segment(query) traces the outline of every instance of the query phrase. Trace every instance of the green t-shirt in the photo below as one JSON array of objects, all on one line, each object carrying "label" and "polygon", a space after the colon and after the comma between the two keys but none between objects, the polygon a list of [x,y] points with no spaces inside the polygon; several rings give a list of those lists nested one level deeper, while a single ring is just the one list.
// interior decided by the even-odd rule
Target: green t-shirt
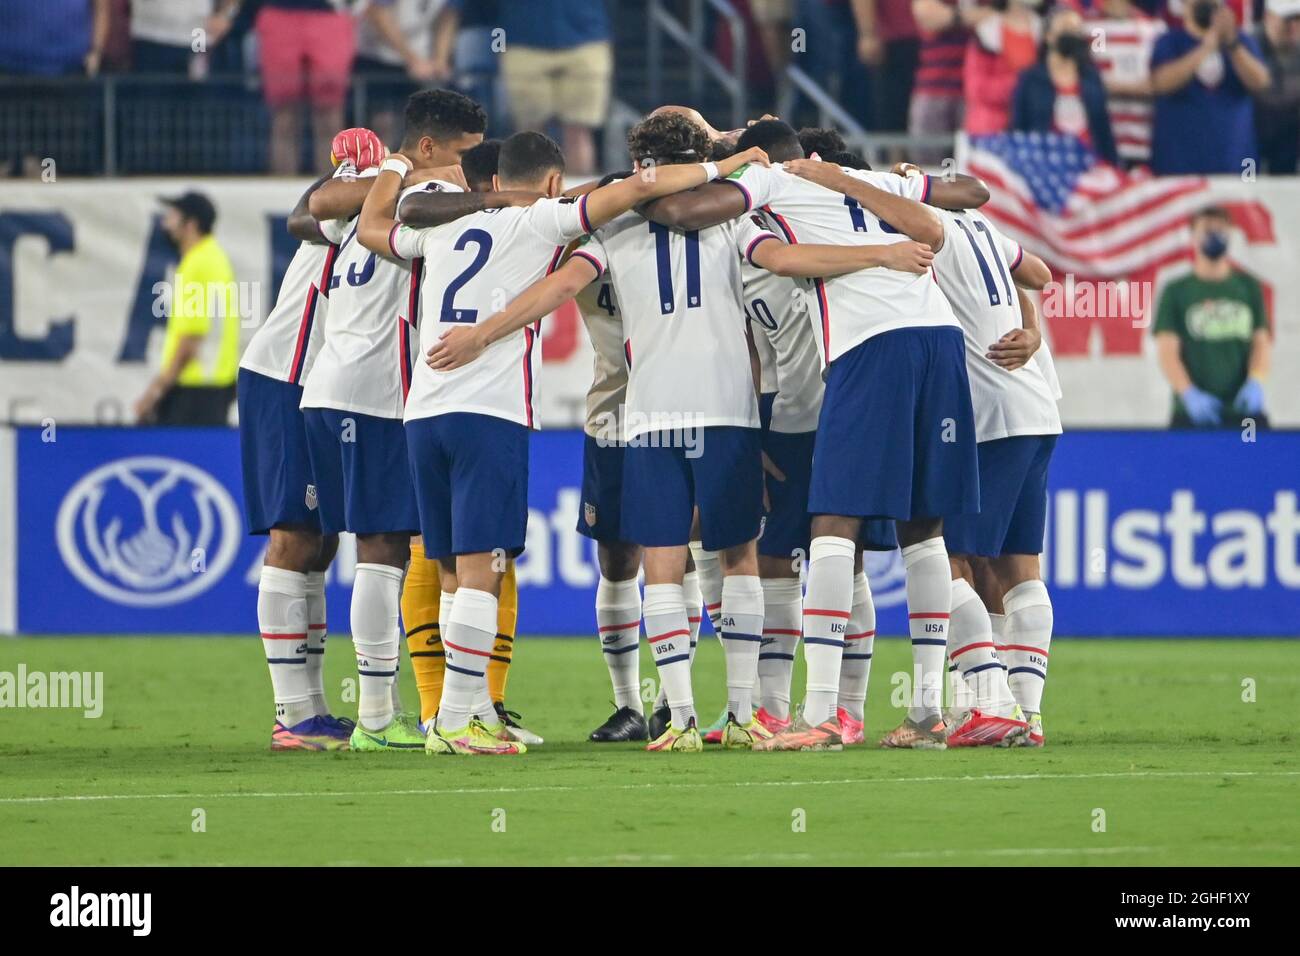
[{"label": "green t-shirt", "polygon": [[[1235,272],[1223,281],[1205,281],[1191,274],[1172,281],[1164,290],[1159,300],[1154,332],[1171,332],[1179,336],[1181,359],[1194,385],[1230,405],[1247,377],[1254,332],[1267,326],[1262,290],[1256,278],[1241,272]],[[1179,410],[1182,404],[1175,395],[1175,410]]]}]

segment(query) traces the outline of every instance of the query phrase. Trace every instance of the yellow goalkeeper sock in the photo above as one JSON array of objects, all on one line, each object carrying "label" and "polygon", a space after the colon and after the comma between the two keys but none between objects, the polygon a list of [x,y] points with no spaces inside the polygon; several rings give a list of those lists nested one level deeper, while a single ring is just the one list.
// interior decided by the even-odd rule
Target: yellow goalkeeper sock
[{"label": "yellow goalkeeper sock", "polygon": [[487,679],[491,698],[494,703],[504,703],[507,680],[513,654],[514,639],[517,631],[518,609],[518,594],[514,562],[511,561],[502,583],[498,607],[498,630],[487,668]]},{"label": "yellow goalkeeper sock", "polygon": [[401,611],[411,663],[420,699],[421,720],[428,721],[437,711],[441,696],[445,671],[445,658],[438,621],[441,587],[438,561],[426,559],[422,544],[412,543],[410,562],[401,598]]}]

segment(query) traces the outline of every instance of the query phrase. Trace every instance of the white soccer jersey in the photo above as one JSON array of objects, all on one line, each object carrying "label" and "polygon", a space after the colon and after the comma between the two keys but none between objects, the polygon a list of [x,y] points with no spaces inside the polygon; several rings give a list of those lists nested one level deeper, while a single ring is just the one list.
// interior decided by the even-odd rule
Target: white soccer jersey
[{"label": "white soccer jersey", "polygon": [[941,211],[946,237],[934,261],[934,272],[939,285],[959,319],[965,339],[968,374],[978,442],[1023,435],[1059,434],[1062,429],[1054,389],[1045,377],[1042,365],[1035,359],[1016,371],[1005,370],[986,358],[988,347],[1008,332],[1022,326],[1023,318],[1011,273],[1024,255],[1019,245],[999,232],[986,218],[973,209],[956,213]]},{"label": "white soccer jersey", "polygon": [[777,360],[776,353],[769,338],[762,331],[753,329],[754,321],[750,314],[747,300],[746,305],[746,317],[759,362],[760,380],[759,393],[764,396],[775,395],[778,390],[778,381],[776,364]]},{"label": "white soccer jersey", "polygon": [[778,238],[755,224],[749,216],[703,230],[682,233],[650,222],[630,212],[599,229],[574,255],[586,257],[613,280],[622,314],[629,374],[623,431],[625,442],[650,432],[709,426],[759,427],[741,300],[740,258],[747,258],[759,242]]},{"label": "white soccer jersey", "polygon": [[[567,243],[587,233],[586,196],[579,199],[543,199],[529,206],[485,210],[433,229],[395,228],[389,240],[395,254],[408,259],[422,256],[428,265],[422,281],[423,319],[420,328],[420,357],[449,329],[484,321],[507,306],[517,296],[557,267]],[[455,412],[490,415],[535,428],[541,427],[535,412],[541,364],[540,330],[536,323],[492,343],[474,362],[450,372],[435,372],[423,361],[416,361],[405,417],[407,421]]]},{"label": "white soccer jersey", "polygon": [[[870,268],[834,278],[813,280],[815,306],[810,312],[818,347],[825,364],[830,362],[872,336],[899,328],[956,326],[955,317],[929,274],[920,275],[881,268]],[[761,207],[769,214],[788,243],[820,243],[846,245],[890,244],[908,239],[887,226],[854,200],[778,169],[748,164],[725,180],[743,191],[747,209]],[[885,191],[923,202],[929,191],[929,177],[907,177],[847,169],[843,170]]]},{"label": "white soccer jersey", "polygon": [[742,264],[744,307],[762,364],[764,394],[775,391],[770,427],[772,431],[783,433],[802,433],[816,430],[824,390],[821,361],[807,313],[814,292],[811,281],[779,276],[753,265],[746,260]]},{"label": "white soccer jersey", "polygon": [[608,444],[621,440],[620,410],[626,399],[628,371],[624,346],[623,325],[612,281],[606,273],[578,293],[575,299],[593,348],[593,381],[587,397],[585,429],[586,434]]},{"label": "white soccer jersey", "polygon": [[319,225],[328,244],[302,242],[290,262],[283,277],[274,307],[248,343],[240,362],[240,367],[279,380],[299,385],[303,382],[323,341],[330,283],[339,247],[349,228],[344,221],[327,221]]},{"label": "white soccer jersey", "polygon": [[[304,383],[303,408],[319,407],[360,413],[383,418],[402,418],[414,355],[414,328],[419,322],[419,264],[376,255],[355,239],[355,219],[340,246],[330,292],[331,314],[322,346]],[[403,190],[398,204],[414,193],[432,191],[461,191],[453,184],[432,181]]]}]

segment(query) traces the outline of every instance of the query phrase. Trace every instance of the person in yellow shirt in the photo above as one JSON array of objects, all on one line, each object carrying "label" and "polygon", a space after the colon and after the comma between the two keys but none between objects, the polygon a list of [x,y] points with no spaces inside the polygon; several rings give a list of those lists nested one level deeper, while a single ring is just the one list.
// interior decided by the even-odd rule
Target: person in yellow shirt
[{"label": "person in yellow shirt", "polygon": [[217,211],[209,199],[198,192],[188,192],[178,197],[163,199],[166,209],[161,225],[181,255],[173,280],[170,312],[166,327],[160,370],[134,407],[140,423],[167,425],[226,425],[234,397],[239,353],[239,317],[237,289],[230,261],[212,233]]}]

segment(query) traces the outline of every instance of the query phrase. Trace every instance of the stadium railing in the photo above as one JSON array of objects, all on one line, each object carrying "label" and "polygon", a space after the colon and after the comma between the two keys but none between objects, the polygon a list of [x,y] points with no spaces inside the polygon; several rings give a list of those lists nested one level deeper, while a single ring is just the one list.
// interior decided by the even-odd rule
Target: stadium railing
[{"label": "stadium railing", "polygon": [[[748,38],[743,18],[728,0],[690,0],[687,23],[683,22],[666,8],[662,0],[649,0],[647,7],[647,89],[650,102],[658,104],[663,102],[665,56],[663,49],[664,38],[672,40],[688,55],[687,72],[691,104],[704,104],[706,92],[704,83],[706,74],[718,83],[729,100],[730,121],[733,128],[741,127],[749,117],[747,102],[747,52]],[[706,44],[706,6],[729,27],[732,46],[732,62],[729,68],[712,54]]]}]

